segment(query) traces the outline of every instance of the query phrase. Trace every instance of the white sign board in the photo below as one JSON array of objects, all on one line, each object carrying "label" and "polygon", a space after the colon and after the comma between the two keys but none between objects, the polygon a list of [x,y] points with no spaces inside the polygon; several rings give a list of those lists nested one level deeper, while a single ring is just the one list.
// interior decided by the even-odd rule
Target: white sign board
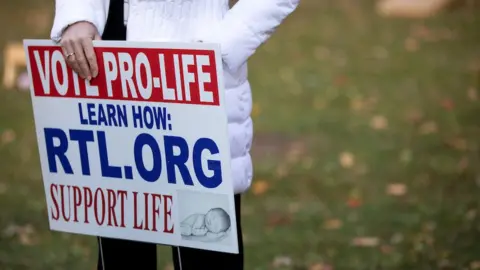
[{"label": "white sign board", "polygon": [[25,40],[25,46],[38,144],[51,230],[124,239],[232,253],[238,253],[237,233],[230,156],[221,56],[217,46],[210,44],[95,42],[95,48],[100,74],[90,81],[82,79],[66,65],[61,48],[47,40]]}]

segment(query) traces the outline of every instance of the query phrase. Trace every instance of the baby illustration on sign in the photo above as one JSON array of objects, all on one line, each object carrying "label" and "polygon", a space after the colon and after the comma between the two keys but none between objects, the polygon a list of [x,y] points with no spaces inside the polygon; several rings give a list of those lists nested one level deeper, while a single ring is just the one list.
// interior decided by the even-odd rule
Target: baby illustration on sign
[{"label": "baby illustration on sign", "polygon": [[231,222],[229,214],[221,208],[212,208],[205,214],[193,214],[184,219],[181,223],[181,231],[182,239],[187,240],[206,242],[218,242],[226,238],[230,230]]}]

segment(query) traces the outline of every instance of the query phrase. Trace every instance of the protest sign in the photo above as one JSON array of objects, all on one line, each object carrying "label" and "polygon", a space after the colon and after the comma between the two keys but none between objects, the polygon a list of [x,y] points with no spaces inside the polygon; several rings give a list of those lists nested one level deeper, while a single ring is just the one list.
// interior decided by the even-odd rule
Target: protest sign
[{"label": "protest sign", "polygon": [[61,48],[47,40],[25,40],[24,44],[27,57],[27,67],[30,78],[33,109],[50,226],[52,230],[196,248],[238,254],[237,232],[233,191],[221,56],[218,46],[209,44],[106,42],[102,41],[94,43],[100,74],[90,81],[82,79],[67,66]]}]

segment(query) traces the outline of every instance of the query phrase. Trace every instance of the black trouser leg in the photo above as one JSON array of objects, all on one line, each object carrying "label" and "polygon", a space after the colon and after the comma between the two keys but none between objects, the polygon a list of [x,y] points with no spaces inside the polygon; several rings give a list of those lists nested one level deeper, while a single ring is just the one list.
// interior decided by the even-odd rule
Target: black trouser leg
[{"label": "black trouser leg", "polygon": [[[243,243],[241,226],[240,203],[240,195],[235,195],[235,203],[237,227],[237,234],[239,246],[239,254],[232,254],[216,252],[204,250],[181,247],[173,247],[172,250],[175,268],[175,270],[196,270],[200,269],[217,270],[244,270],[244,262]],[[180,249],[180,259],[178,254]]]},{"label": "black trouser leg", "polygon": [[97,270],[135,270],[139,269],[146,270],[157,270],[157,263],[156,244],[146,243],[133,241],[99,237],[98,239],[97,237],[99,250],[98,263]]}]

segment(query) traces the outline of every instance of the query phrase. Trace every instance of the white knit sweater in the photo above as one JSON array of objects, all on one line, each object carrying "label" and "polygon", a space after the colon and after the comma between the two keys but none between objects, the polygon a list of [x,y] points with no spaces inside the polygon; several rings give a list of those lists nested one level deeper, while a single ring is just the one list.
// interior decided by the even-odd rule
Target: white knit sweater
[{"label": "white knit sweater", "polygon": [[[250,153],[253,131],[250,115],[252,106],[251,91],[247,78],[247,60],[263,42],[267,40],[278,25],[297,7],[299,0],[240,0],[233,8],[229,10],[228,0],[130,0],[126,11],[127,19],[127,40],[134,41],[168,41],[191,42],[199,41],[219,43],[221,46],[224,69],[229,132],[232,162],[232,174],[235,194],[242,193],[250,187],[253,173]],[[56,0],[56,10],[54,23],[51,33],[52,40],[59,41],[63,30],[67,25],[80,21],[88,21],[94,24],[101,34],[105,26],[108,10],[109,0]]]}]

